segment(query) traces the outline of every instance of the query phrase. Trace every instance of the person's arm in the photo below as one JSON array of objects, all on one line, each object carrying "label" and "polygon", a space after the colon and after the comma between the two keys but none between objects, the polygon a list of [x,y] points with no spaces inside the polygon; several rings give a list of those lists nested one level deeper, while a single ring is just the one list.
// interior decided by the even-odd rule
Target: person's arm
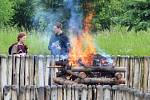
[{"label": "person's arm", "polygon": [[17,50],[17,45],[14,45],[12,48],[11,52],[12,56],[13,54],[17,54],[18,53]]}]

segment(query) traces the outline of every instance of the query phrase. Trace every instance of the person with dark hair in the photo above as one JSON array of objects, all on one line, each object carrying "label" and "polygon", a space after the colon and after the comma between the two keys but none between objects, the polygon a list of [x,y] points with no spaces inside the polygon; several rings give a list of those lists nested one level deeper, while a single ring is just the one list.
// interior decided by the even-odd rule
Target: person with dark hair
[{"label": "person with dark hair", "polygon": [[17,37],[17,42],[13,44],[9,47],[9,54],[11,55],[15,55],[24,56],[28,53],[27,49],[28,51],[28,47],[24,44],[26,40],[26,33],[24,32],[20,32]]},{"label": "person with dark hair", "polygon": [[57,21],[56,26],[55,24],[53,28],[54,34],[52,34],[49,42],[48,48],[51,52],[52,55],[57,56],[57,55],[62,57],[62,60],[64,56],[64,59],[68,57],[69,49],[70,47],[69,38],[63,33],[62,28],[62,24],[58,22]]}]

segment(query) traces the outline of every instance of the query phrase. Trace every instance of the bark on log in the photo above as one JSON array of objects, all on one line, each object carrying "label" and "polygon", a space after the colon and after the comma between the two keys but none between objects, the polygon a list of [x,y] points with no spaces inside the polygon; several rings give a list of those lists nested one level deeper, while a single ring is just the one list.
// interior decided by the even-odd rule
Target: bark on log
[{"label": "bark on log", "polygon": [[[85,78],[83,79],[78,80],[78,83],[85,84],[120,84],[116,81],[120,81],[113,78]],[[123,81],[125,80],[121,80]],[[124,83],[126,82],[122,82]]]},{"label": "bark on log", "polygon": [[63,85],[73,85],[80,86],[84,86],[84,84],[79,84],[73,81],[61,78],[62,77],[56,77],[58,78],[53,78],[53,81],[58,84]]},{"label": "bark on log", "polygon": [[106,72],[104,71],[111,72],[126,72],[126,71],[125,67],[114,67],[116,68],[109,67],[105,66],[107,67],[92,67],[88,68],[78,67],[72,68],[71,71],[76,72]]}]

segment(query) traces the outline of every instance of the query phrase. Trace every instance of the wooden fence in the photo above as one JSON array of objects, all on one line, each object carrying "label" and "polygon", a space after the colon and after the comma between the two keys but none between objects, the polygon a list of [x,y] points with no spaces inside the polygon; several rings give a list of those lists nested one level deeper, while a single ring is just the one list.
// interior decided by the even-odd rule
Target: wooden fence
[{"label": "wooden fence", "polygon": [[[59,60],[59,58],[55,58],[52,56],[48,55],[46,56],[40,55],[38,56],[28,56],[24,57],[4,56],[0,56],[0,95],[3,95],[3,88],[6,86],[10,86],[14,85],[19,87],[22,86],[30,86],[34,85],[39,87],[43,87],[54,83],[49,83],[52,82],[53,82],[52,79],[56,74],[55,75],[56,68],[52,68],[52,69],[46,67],[50,66],[55,67],[55,60]],[[127,79],[126,84],[128,87],[138,89],[139,91],[146,92],[150,93],[150,57],[122,57],[116,56],[118,57],[112,57],[114,61],[114,65],[117,67],[123,67],[123,66],[127,68],[127,72],[125,75],[126,81]]]},{"label": "wooden fence", "polygon": [[34,85],[30,86],[23,86],[19,87],[15,85],[11,86],[5,86],[3,90],[4,92],[1,99],[6,100],[150,100],[150,94],[146,93],[143,93],[135,89],[128,88],[127,86],[115,86],[111,87],[107,85],[101,86],[102,85],[92,86],[84,86],[80,87],[74,86],[55,86],[49,87],[51,86],[38,87]]}]

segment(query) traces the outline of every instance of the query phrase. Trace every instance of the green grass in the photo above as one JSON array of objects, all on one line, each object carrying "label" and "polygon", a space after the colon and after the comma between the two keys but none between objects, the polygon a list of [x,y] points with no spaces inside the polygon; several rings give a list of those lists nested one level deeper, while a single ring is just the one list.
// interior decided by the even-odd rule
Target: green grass
[{"label": "green grass", "polygon": [[[150,28],[147,32],[141,31],[137,33],[136,33],[133,31],[127,32],[125,28],[118,27],[114,27],[110,32],[108,31],[98,32],[98,34],[94,36],[95,42],[96,40],[97,48],[99,48],[104,52],[109,54],[112,55],[121,55],[140,56],[150,56]],[[27,40],[26,44],[28,45],[29,49],[29,54],[37,55],[41,54],[45,55],[50,54],[48,50],[48,48],[49,36],[44,34],[45,33],[38,33],[34,31],[31,31],[27,36]],[[15,28],[6,27],[4,28],[0,28],[0,54],[8,54],[8,48],[11,44],[16,42],[17,33],[18,35],[19,31]]]},{"label": "green grass", "polygon": [[136,33],[133,31],[127,32],[125,28],[121,28],[117,27],[113,29],[112,28],[111,32],[106,31],[102,32],[99,32],[101,33],[95,36],[95,40],[99,48],[100,48],[105,52],[110,54],[111,55],[122,55],[139,56],[150,56],[150,30],[146,31],[148,32],[141,31]]},{"label": "green grass", "polygon": [[[26,43],[29,49],[29,54],[39,55],[40,54],[46,55],[49,54],[48,47],[49,37],[47,35],[43,35],[39,33],[37,33],[34,31],[29,32],[31,33],[27,32],[27,39]],[[17,40],[16,38],[18,33],[20,32],[16,29],[18,28],[10,28],[10,27],[8,28],[4,27],[6,28],[1,28],[0,31],[0,54],[8,54],[8,49],[11,44],[16,42]]]}]

